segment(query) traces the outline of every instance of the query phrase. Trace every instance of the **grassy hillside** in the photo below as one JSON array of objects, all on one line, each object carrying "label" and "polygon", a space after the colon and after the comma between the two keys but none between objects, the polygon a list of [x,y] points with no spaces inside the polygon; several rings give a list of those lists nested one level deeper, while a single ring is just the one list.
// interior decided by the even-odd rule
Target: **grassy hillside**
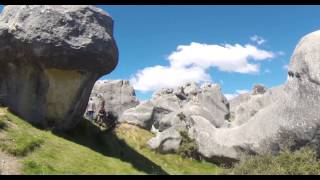
[{"label": "grassy hillside", "polygon": [[197,161],[189,159],[184,159],[177,155],[162,155],[152,151],[146,147],[146,142],[154,135],[149,132],[134,126],[124,124],[120,126],[113,132],[102,132],[96,127],[86,121],[79,126],[74,132],[66,134],[58,133],[53,133],[49,131],[39,130],[1,107],[0,118],[0,146],[1,150],[14,156],[18,157],[21,167],[20,174],[217,174],[221,171],[218,167],[210,163]]}]

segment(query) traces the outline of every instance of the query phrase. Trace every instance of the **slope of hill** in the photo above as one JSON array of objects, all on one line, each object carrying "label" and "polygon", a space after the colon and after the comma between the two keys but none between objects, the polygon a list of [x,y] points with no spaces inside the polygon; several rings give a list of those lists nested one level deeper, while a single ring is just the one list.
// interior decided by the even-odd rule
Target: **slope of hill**
[{"label": "slope of hill", "polygon": [[[14,115],[2,107],[0,110],[0,142],[1,154],[5,154],[8,157],[14,158],[16,162],[15,173],[22,174],[219,174],[220,168],[210,163],[181,158],[180,156],[171,154],[163,155],[150,150],[146,146],[146,142],[154,135],[149,132],[134,126],[123,124],[116,128],[114,132],[106,132],[100,131],[97,127],[86,121],[79,126],[74,132],[68,134],[41,130],[33,126]],[[0,174],[6,174],[2,171],[0,166]]]}]

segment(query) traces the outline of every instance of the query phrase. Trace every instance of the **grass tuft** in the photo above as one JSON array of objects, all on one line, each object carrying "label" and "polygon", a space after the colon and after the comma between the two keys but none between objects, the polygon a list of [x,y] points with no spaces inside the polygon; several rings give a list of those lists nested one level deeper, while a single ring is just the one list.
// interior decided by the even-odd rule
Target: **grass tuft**
[{"label": "grass tuft", "polygon": [[239,163],[233,168],[224,170],[222,174],[243,175],[320,175],[320,162],[317,158],[316,152],[312,148],[306,147],[299,150],[293,152],[286,148],[278,155],[276,156],[269,154],[257,156],[249,156]]}]

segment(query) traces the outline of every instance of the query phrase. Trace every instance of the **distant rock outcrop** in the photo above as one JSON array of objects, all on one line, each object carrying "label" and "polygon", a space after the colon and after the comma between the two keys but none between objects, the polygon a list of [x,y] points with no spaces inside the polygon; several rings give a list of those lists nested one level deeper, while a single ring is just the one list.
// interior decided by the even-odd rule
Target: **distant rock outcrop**
[{"label": "distant rock outcrop", "polygon": [[319,152],[320,136],[320,74],[320,30],[306,36],[300,41],[295,50],[290,63],[287,82],[283,85],[275,88],[271,88],[262,94],[252,95],[239,105],[244,112],[235,112],[235,120],[232,124],[231,128],[215,128],[210,122],[203,118],[198,118],[194,123],[190,132],[199,144],[199,150],[203,156],[213,161],[222,162],[230,162],[238,160],[243,153],[256,154],[271,153],[276,154],[284,146],[289,146],[292,148],[299,148],[306,145],[313,147]]},{"label": "distant rock outcrop", "polygon": [[144,102],[133,108],[126,110],[121,117],[120,122],[124,122],[134,124],[157,133],[157,136],[149,141],[150,148],[157,149],[162,152],[170,152],[178,149],[181,141],[180,132],[183,131],[187,131],[192,125],[193,117],[200,117],[206,119],[213,126],[217,128],[228,127],[229,125],[227,120],[229,117],[229,105],[223,94],[221,93],[220,86],[216,84],[205,84],[200,87],[195,83],[186,83],[186,84],[175,89],[166,88],[159,91],[155,92],[151,100]]},{"label": "distant rock outcrop", "polygon": [[136,97],[135,92],[133,88],[127,80],[100,80],[95,83],[90,98],[92,98],[96,105],[96,115],[99,110],[100,110],[101,106],[101,102],[104,101],[105,103],[105,109],[107,112],[111,112],[115,117],[120,117],[124,111],[128,109],[136,106],[139,104],[139,100]]},{"label": "distant rock outcrop", "polygon": [[277,96],[271,96],[271,94],[276,94],[279,88],[274,88],[267,90],[267,88],[262,85],[256,84],[252,89],[252,91],[247,93],[241,94],[233,99],[230,100],[230,107],[231,119],[230,119],[232,126],[237,126],[242,124],[245,123],[261,109],[276,100],[271,98]]},{"label": "distant rock outcrop", "polygon": [[0,100],[15,113],[27,120],[42,126],[63,130],[67,130],[73,128],[81,118],[84,112],[93,86],[95,82],[99,77],[112,71],[116,66],[118,62],[118,50],[113,35],[113,21],[111,17],[102,10],[93,6],[81,5],[10,5],[5,6],[0,17],[0,93],[4,97]]},{"label": "distant rock outcrop", "polygon": [[[273,88],[267,89],[261,85],[254,86],[252,92],[244,94],[232,100],[229,104],[220,91],[219,86],[207,84],[200,88],[194,83],[190,83],[176,89],[164,89],[156,93],[151,100],[125,112],[123,117],[129,117],[130,122],[151,130],[158,134],[149,141],[149,146],[162,152],[169,152],[178,150],[181,139],[178,132],[187,131],[190,138],[194,139],[198,146],[198,151],[203,158],[217,163],[231,163],[239,160],[243,154],[261,154],[268,153],[277,154],[285,146],[295,149],[308,145],[314,148],[320,153],[320,31],[316,31],[302,38],[295,50],[288,69],[288,78],[286,84]],[[230,118],[229,108],[232,114]]]}]

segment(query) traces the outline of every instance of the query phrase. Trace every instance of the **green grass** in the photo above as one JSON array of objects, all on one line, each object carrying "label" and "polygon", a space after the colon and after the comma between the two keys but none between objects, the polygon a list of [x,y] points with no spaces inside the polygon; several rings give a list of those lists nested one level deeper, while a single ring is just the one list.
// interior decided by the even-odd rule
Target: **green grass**
[{"label": "green grass", "polygon": [[219,174],[221,171],[221,169],[212,163],[204,162],[197,161],[192,159],[184,158],[179,155],[171,154],[160,154],[154,151],[150,151],[150,149],[146,146],[146,142],[153,136],[150,132],[146,131],[134,126],[128,125],[123,125],[117,129],[116,133],[119,138],[124,140],[127,144],[138,152],[142,154],[147,158],[151,160],[156,164],[160,165],[163,170],[169,174],[187,174],[185,175],[191,174],[195,175],[200,174],[211,174],[209,175]]},{"label": "green grass", "polygon": [[2,150],[19,157],[22,165],[21,174],[218,174],[221,169],[210,163],[197,161],[189,159],[185,159],[178,155],[169,154],[165,155],[159,154],[147,148],[146,142],[154,135],[149,132],[134,126],[126,125],[121,125],[113,132],[102,132],[97,128],[86,121],[79,126],[74,132],[66,134],[59,134],[38,129],[9,112],[5,111],[5,118],[0,116],[0,122],[4,122],[8,128],[0,130],[0,133],[5,135],[0,141],[0,146]]},{"label": "green grass", "polygon": [[44,136],[43,138],[41,134],[35,134],[31,131],[24,125],[19,123],[20,127],[18,129],[14,124],[8,125],[10,121],[7,121],[15,118],[12,114],[7,114],[7,115],[0,117],[0,121],[3,122],[5,128],[3,129],[6,133],[6,138],[1,141],[0,145],[0,149],[9,153],[15,156],[25,156],[29,153],[34,151],[35,149],[40,147],[44,142]]},{"label": "green grass", "polygon": [[269,154],[258,156],[250,156],[241,162],[231,169],[224,170],[223,174],[248,175],[320,175],[320,162],[317,158],[316,152],[310,148],[306,147],[299,150],[293,152],[288,150],[288,148],[284,149],[279,155],[273,156]]}]

